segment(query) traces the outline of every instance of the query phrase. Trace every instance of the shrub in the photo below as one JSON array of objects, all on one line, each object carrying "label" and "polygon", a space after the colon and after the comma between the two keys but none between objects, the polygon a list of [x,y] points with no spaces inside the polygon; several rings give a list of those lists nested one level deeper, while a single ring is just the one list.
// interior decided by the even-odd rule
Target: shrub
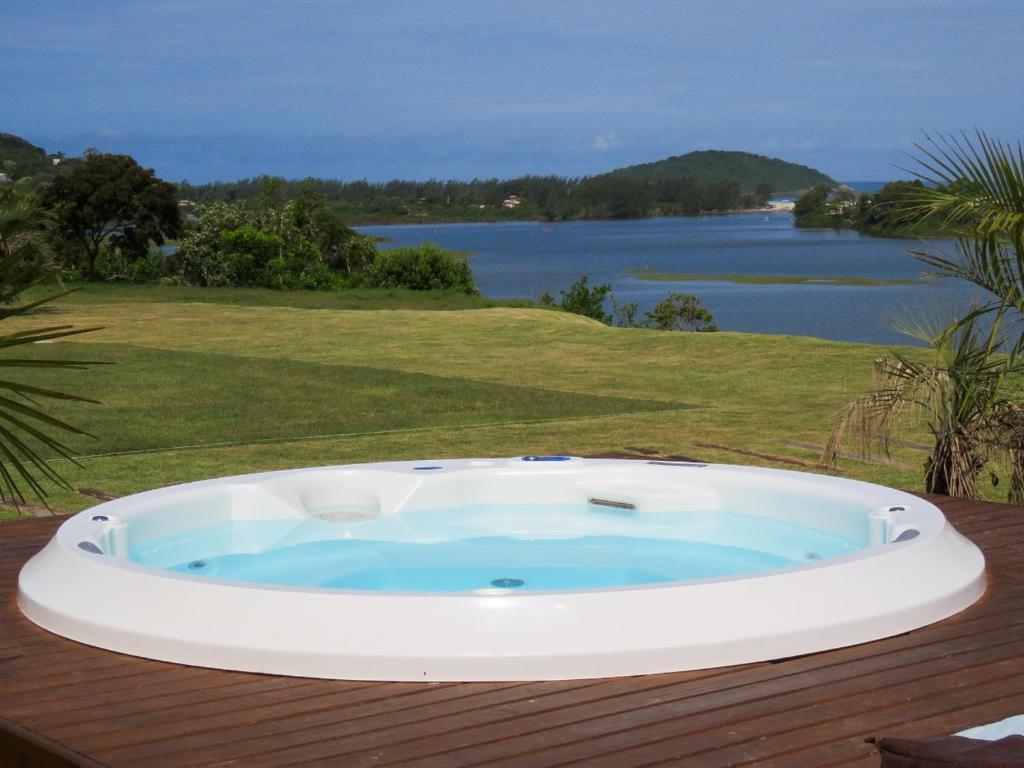
[{"label": "shrub", "polygon": [[[287,270],[282,256],[285,246],[284,240],[276,235],[257,230],[249,226],[243,226],[235,229],[220,233],[218,248],[227,267],[228,278],[231,284],[243,286],[258,284],[265,285],[264,271],[269,267],[271,262],[281,260],[281,266],[270,267],[271,271],[284,274]],[[266,287],[279,287],[273,284]]]},{"label": "shrub", "polygon": [[[119,247],[105,246],[98,252],[93,269],[93,278],[107,282],[156,283],[165,272],[163,254],[154,249],[137,258],[129,258]],[[71,279],[82,279],[82,273],[68,273]]]},{"label": "shrub", "polygon": [[703,306],[698,298],[691,294],[684,294],[672,292],[651,311],[646,313],[648,327],[658,330],[668,330],[710,332],[719,330],[714,324],[712,314]]},{"label": "shrub", "polygon": [[604,309],[604,303],[612,291],[610,284],[605,284],[591,288],[588,284],[588,276],[584,275],[566,291],[560,291],[562,299],[559,306],[566,311],[592,318],[606,324],[611,324],[611,318]]},{"label": "shrub", "polygon": [[258,205],[216,203],[198,208],[196,220],[182,239],[177,252],[168,262],[168,271],[179,275],[183,282],[204,286],[259,286],[280,289],[334,289],[343,283],[341,272],[354,275],[375,258],[376,246],[372,238],[359,235],[343,225],[315,199],[292,200],[284,204],[270,204],[272,188],[268,187],[267,199]]},{"label": "shrub", "polygon": [[371,287],[402,288],[417,290],[436,290],[440,289],[455,290],[472,295],[479,294],[467,261],[456,258],[433,243],[428,242],[418,247],[396,248],[380,252],[366,271],[366,284]]},{"label": "shrub", "polygon": [[130,263],[128,267],[128,279],[134,283],[157,283],[164,273],[164,256],[160,251],[155,249],[149,251],[146,255]]},{"label": "shrub", "polygon": [[309,290],[330,290],[341,288],[343,284],[342,277],[323,264],[315,264],[304,272],[300,277],[300,287]]},{"label": "shrub", "polygon": [[180,274],[187,283],[202,286],[224,286],[232,284],[232,271],[225,254],[220,247],[221,237],[225,232],[243,227],[246,222],[247,209],[225,203],[216,203],[199,208],[197,221],[180,241],[175,257]]},{"label": "shrub", "polygon": [[639,309],[639,304],[635,301],[620,303],[614,299],[612,300],[613,310],[613,324],[620,327],[627,327],[631,328],[642,327],[645,325],[638,320]]}]

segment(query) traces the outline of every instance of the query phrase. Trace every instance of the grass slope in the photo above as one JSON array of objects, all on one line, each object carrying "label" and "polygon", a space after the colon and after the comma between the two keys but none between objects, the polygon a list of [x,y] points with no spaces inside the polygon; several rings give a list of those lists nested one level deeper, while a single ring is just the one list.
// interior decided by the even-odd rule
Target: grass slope
[{"label": "grass slope", "polygon": [[[32,349],[34,356],[97,359],[115,364],[67,374],[44,370],[17,372],[24,380],[95,396],[102,406],[60,404],[53,410],[99,436],[70,441],[84,457],[81,468],[61,462],[70,482],[120,495],[162,485],[214,476],[289,467],[378,460],[557,452],[584,454],[637,448],[727,462],[810,468],[839,408],[869,385],[872,361],[883,348],[804,338],[725,333],[693,334],[610,328],[578,316],[534,308],[497,307],[458,311],[342,309],[308,305],[308,293],[274,294],[279,306],[219,301],[224,295],[211,291],[209,304],[142,287],[84,291],[61,300],[39,321],[105,326],[103,331]],[[922,451],[900,446],[893,465],[847,460],[843,474],[902,487],[920,487]],[[56,490],[50,501],[57,510],[73,511],[97,502],[78,493]]]}]

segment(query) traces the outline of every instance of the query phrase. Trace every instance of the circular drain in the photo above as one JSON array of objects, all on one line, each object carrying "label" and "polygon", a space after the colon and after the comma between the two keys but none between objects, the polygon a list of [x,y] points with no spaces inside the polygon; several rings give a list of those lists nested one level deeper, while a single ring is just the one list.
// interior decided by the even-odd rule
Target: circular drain
[{"label": "circular drain", "polygon": [[491,586],[498,588],[516,588],[525,584],[524,580],[516,578],[498,578],[490,582]]},{"label": "circular drain", "polygon": [[821,559],[821,555],[815,552],[809,552],[805,554],[805,558],[812,561]]},{"label": "circular drain", "polygon": [[206,562],[203,560],[196,560],[189,563],[188,566],[189,569],[200,569],[206,567]]}]

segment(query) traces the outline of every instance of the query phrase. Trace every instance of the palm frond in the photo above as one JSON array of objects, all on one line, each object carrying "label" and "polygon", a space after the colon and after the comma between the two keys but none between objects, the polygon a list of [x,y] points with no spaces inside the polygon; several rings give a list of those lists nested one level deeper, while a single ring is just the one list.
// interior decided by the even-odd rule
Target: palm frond
[{"label": "palm frond", "polygon": [[[931,267],[935,268],[941,275],[954,277],[975,283],[1002,301],[1024,312],[1024,269],[1018,254],[1010,244],[991,234],[973,239],[963,238],[956,241],[955,246],[957,252],[955,256],[942,252],[910,251],[911,255]],[[990,305],[998,305],[997,300]]]},{"label": "palm frond", "polygon": [[[47,458],[57,456],[75,462],[74,451],[55,435],[64,434],[91,437],[88,432],[45,412],[41,405],[42,400],[97,402],[92,399],[60,390],[23,383],[5,377],[0,383],[0,500],[16,504],[25,502],[25,489],[45,502],[47,484],[69,487]],[[61,290],[19,303],[26,291],[39,285],[48,277],[43,268],[22,257],[24,243],[38,234],[44,218],[31,199],[6,193],[0,195],[0,320],[29,317],[45,305],[67,295],[71,291]],[[94,328],[77,328],[64,324],[45,324],[0,335],[0,368],[11,369],[17,368],[71,370],[97,364],[92,361],[68,359],[41,359],[33,356],[11,357],[9,353],[19,347],[75,337],[98,330]]]},{"label": "palm frond", "polygon": [[920,155],[911,159],[915,165],[907,170],[926,184],[920,190],[908,193],[900,207],[902,216],[907,219],[937,218],[946,226],[988,235],[1002,233],[1010,235],[1024,231],[1024,150],[1019,142],[1015,147],[978,131],[973,140],[964,133],[961,137],[925,134],[925,143],[914,144]]},{"label": "palm frond", "polygon": [[854,428],[862,456],[877,449],[888,455],[890,439],[906,416],[922,422],[935,439],[926,474],[926,487],[931,491],[969,496],[978,494],[977,477],[986,456],[991,452],[997,416],[1008,411],[1013,402],[1005,385],[1007,378],[1022,372],[1019,358],[998,353],[1004,310],[999,310],[990,324],[982,326],[978,315],[944,324],[933,318],[918,318],[903,329],[931,346],[931,360],[894,351],[874,362],[875,378],[871,390],[848,405],[839,415],[821,456],[822,466],[835,467],[842,446]]}]

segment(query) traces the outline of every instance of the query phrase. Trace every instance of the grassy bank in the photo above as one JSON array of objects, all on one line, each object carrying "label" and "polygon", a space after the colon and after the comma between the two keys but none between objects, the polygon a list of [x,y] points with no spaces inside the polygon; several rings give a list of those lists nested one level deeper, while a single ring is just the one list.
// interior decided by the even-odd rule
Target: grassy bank
[{"label": "grassy bank", "polygon": [[[75,292],[71,296],[52,306],[57,312],[64,312],[73,306],[92,306],[102,304],[186,304],[199,303],[259,307],[287,307],[309,309],[349,309],[353,310],[408,309],[425,311],[475,309],[505,307],[538,307],[539,303],[526,299],[494,299],[482,296],[473,296],[457,291],[415,291],[397,288],[362,288],[333,291],[284,291],[262,288],[206,288],[187,286],[104,284],[78,283],[67,286]],[[56,290],[38,288],[28,294],[34,298],[41,297]]]},{"label": "grassy bank", "polygon": [[839,285],[876,287],[927,284],[935,284],[934,279],[881,279],[851,276],[823,277],[792,275],[709,274],[684,274],[662,273],[641,269],[632,269],[627,272],[636,279],[663,282],[727,282],[740,284],[789,285]]},{"label": "grassy bank", "polygon": [[[555,452],[579,454],[635,450],[810,470],[839,408],[869,385],[872,360],[885,351],[879,347],[800,338],[727,333],[694,334],[613,328],[564,312],[452,296],[288,293],[236,290],[91,287],[59,301],[39,321],[105,327],[75,340],[35,346],[34,357],[101,360],[115,364],[67,374],[41,369],[17,373],[38,386],[58,386],[102,400],[99,406],[58,403],[51,410],[98,436],[71,440],[83,466],[58,462],[72,485],[120,495],[167,484],[221,475],[289,467],[377,460]],[[846,460],[842,474],[903,487],[919,488],[924,453],[913,445],[898,446],[892,464]],[[97,502],[83,493],[55,490],[51,502],[60,511],[74,511]]]}]

